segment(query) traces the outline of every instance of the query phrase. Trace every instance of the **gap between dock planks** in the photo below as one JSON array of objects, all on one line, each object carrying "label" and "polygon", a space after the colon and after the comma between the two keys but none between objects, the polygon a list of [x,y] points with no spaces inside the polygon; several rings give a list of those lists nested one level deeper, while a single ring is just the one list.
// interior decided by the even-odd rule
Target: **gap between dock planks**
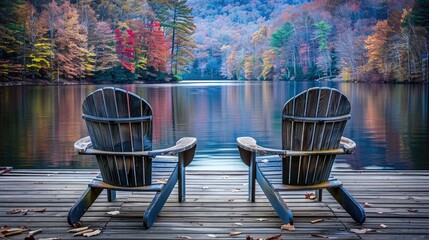
[{"label": "gap between dock planks", "polygon": [[[323,237],[339,239],[416,239],[429,238],[429,188],[429,171],[336,171],[332,174],[342,181],[347,190],[363,205],[367,202],[370,207],[366,207],[367,221],[361,226],[355,223],[325,190],[322,203],[304,198],[306,191],[288,192],[282,194],[294,214],[296,231],[290,232],[279,229],[282,224],[258,186],[257,190],[256,203],[247,202],[247,173],[243,171],[203,171],[187,170],[186,180],[187,200],[183,203],[177,203],[177,189],[173,192],[152,228],[148,230],[142,228],[142,215],[150,201],[153,193],[119,192],[117,200],[109,203],[104,193],[82,218],[83,224],[104,230],[101,234],[91,238],[98,239],[178,239],[188,237],[195,239],[245,239],[247,235],[256,238],[266,238],[273,235],[282,234],[283,239],[317,239]],[[86,188],[87,184],[96,174],[97,170],[13,170],[0,176],[0,226],[7,225],[11,227],[25,226],[33,230],[42,228],[44,231],[35,237],[59,237],[63,239],[80,239],[67,232],[70,228],[66,220],[68,210]],[[30,211],[25,214],[6,214],[13,208],[47,208],[43,213]],[[367,233],[353,233],[352,229],[374,229]],[[119,210],[119,215],[111,216],[105,212]],[[10,239],[23,239],[25,234],[10,237]],[[309,221],[322,218],[324,221],[313,224]],[[242,232],[236,236],[229,236],[230,232]],[[384,224],[388,228],[383,228],[379,224]]]}]

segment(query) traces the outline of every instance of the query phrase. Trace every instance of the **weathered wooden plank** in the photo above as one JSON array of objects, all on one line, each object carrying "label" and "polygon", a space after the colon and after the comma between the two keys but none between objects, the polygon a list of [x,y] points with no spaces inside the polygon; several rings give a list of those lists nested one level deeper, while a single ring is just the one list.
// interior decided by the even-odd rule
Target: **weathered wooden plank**
[{"label": "weathered wooden plank", "polygon": [[[256,203],[247,202],[247,173],[238,171],[227,172],[205,171],[191,171],[187,170],[187,202],[177,203],[177,189],[175,188],[154,225],[148,230],[143,229],[141,221],[144,210],[150,202],[152,194],[119,192],[115,202],[108,202],[104,192],[82,219],[84,224],[104,229],[97,239],[180,239],[179,236],[189,236],[193,239],[211,239],[207,234],[215,234],[217,239],[243,239],[247,236],[265,238],[275,234],[282,234],[283,239],[317,239],[316,235],[346,239],[424,239],[429,237],[429,194],[426,187],[429,182],[429,175],[427,171],[406,171],[356,172],[352,171],[340,172],[336,175],[361,204],[368,202],[372,206],[365,208],[368,220],[361,226],[355,223],[333,198],[325,194],[323,203],[304,198],[305,191],[282,194],[294,214],[294,224],[297,231],[291,232],[280,229],[281,222],[257,185],[256,190]],[[94,176],[94,171],[83,170],[79,171],[47,171],[42,174],[36,170],[21,170],[26,174],[15,174],[15,170],[0,177],[0,224],[12,227],[25,226],[34,229],[45,229],[36,237],[61,237],[61,239],[79,239],[66,232],[70,228],[66,221],[67,211]],[[46,212],[32,212],[13,214],[6,213],[13,208],[46,208]],[[377,231],[363,234],[352,233],[349,229],[361,229],[370,228]],[[105,212],[119,210],[119,215],[109,216]],[[228,235],[232,231],[242,232],[239,236],[232,237]],[[319,218],[325,221],[313,224],[309,221]],[[23,239],[24,234],[11,237],[11,239]],[[379,224],[384,224],[388,227],[384,229]]]}]

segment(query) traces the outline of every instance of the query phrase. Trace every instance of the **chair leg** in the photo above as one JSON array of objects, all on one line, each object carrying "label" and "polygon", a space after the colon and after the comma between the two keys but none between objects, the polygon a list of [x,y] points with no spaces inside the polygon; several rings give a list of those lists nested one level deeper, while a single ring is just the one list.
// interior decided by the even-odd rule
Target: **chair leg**
[{"label": "chair leg", "polygon": [[186,198],[185,179],[185,171],[184,160],[182,159],[180,159],[178,163],[178,201],[180,202],[184,202]]},{"label": "chair leg", "polygon": [[323,194],[323,189],[319,189],[315,191],[315,194],[318,201],[322,201],[322,196],[323,198],[322,192]]},{"label": "chair leg", "polygon": [[107,196],[108,202],[111,202],[115,200],[116,198],[116,191],[114,190],[107,190]]},{"label": "chair leg", "polygon": [[283,200],[279,193],[274,189],[272,187],[268,180],[265,177],[257,166],[256,173],[256,178],[263,191],[273,207],[277,214],[284,224],[288,223],[293,224],[293,215],[291,211]]},{"label": "chair leg", "polygon": [[72,225],[78,222],[80,219],[90,207],[97,198],[101,193],[104,190],[100,188],[96,188],[88,187],[78,200],[74,204],[69,211],[67,219],[69,224]]},{"label": "chair leg", "polygon": [[347,190],[341,186],[342,187],[328,188],[327,189],[328,191],[337,201],[351,216],[356,222],[360,224],[364,223],[366,219],[366,215],[364,210],[361,205],[357,202]]},{"label": "chair leg", "polygon": [[255,202],[256,181],[256,160],[255,156],[256,157],[255,153],[251,153],[249,169],[249,191],[248,189],[249,201],[251,202]]},{"label": "chair leg", "polygon": [[178,167],[176,167],[167,182],[161,190],[161,191],[156,193],[152,201],[144,213],[143,220],[143,227],[145,228],[149,228],[152,226],[171,193],[178,179]]}]

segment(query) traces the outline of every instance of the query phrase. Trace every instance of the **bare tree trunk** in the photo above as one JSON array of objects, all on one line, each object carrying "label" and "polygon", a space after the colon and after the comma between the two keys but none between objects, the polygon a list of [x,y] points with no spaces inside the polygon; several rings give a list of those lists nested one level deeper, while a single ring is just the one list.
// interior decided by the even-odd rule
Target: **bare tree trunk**
[{"label": "bare tree trunk", "polygon": [[[36,21],[35,17],[35,13],[32,12],[31,19],[30,29],[31,35],[30,33],[30,38],[31,50],[33,54],[35,50],[36,35],[34,31],[35,31],[35,21]],[[35,77],[35,72],[33,68],[31,71],[31,76],[33,80]]]},{"label": "bare tree trunk", "polygon": [[54,75],[53,72],[54,71],[53,66],[53,56],[54,48],[53,50],[54,40],[54,34],[53,23],[51,23],[50,29],[49,34],[50,32],[50,54],[49,58],[50,62],[50,76],[52,81],[54,81],[53,76]]},{"label": "bare tree trunk", "polygon": [[410,34],[408,33],[406,33],[406,42],[407,58],[407,70],[408,82],[412,81],[411,80],[411,65],[410,58],[411,60],[410,47]]},{"label": "bare tree trunk", "polygon": [[425,44],[426,52],[426,69],[425,73],[422,74],[425,74],[425,82],[429,83],[429,58],[428,60],[429,56],[428,46],[428,42],[427,40]]},{"label": "bare tree trunk", "polygon": [[297,62],[296,58],[296,54],[295,47],[293,47],[293,62],[294,74],[294,78],[296,78],[297,72],[297,66],[296,62]]},{"label": "bare tree trunk", "polygon": [[[173,27],[172,32],[172,37],[171,54],[171,60],[170,73],[173,74],[173,70],[174,56],[175,37],[175,33],[176,29],[177,28]],[[178,6],[174,5],[173,20],[173,25],[177,24],[176,23],[177,13],[177,7]],[[175,66],[176,72],[174,74],[175,76],[177,73],[177,62],[176,63],[176,68]],[[177,61],[177,57],[176,60]]]},{"label": "bare tree trunk", "polygon": [[22,38],[23,38],[23,69],[22,80],[25,80],[26,73],[27,69],[26,58],[26,53],[27,55],[26,48],[27,48],[25,36],[26,29],[24,26],[24,30]]},{"label": "bare tree trunk", "polygon": [[177,75],[178,67],[178,63],[177,63],[179,48],[178,43],[176,46],[176,54],[175,52],[176,57],[175,70],[175,75]]},{"label": "bare tree trunk", "polygon": [[59,62],[57,65],[57,85],[59,82]]}]

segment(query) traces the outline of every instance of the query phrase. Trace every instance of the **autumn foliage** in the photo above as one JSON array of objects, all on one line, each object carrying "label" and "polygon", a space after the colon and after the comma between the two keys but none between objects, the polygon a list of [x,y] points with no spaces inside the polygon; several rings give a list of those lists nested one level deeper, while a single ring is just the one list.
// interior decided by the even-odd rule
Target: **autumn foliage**
[{"label": "autumn foliage", "polygon": [[147,26],[149,31],[146,31],[147,51],[147,66],[151,66],[157,71],[164,72],[168,71],[167,66],[167,60],[169,57],[169,49],[170,45],[164,37],[164,33],[160,27],[161,27],[159,22],[155,22]]},{"label": "autumn foliage", "polygon": [[389,82],[429,82],[429,50],[428,3],[424,0],[312,0],[280,1],[262,0],[240,1],[158,0],[145,1],[133,0],[110,1],[106,0],[92,1],[49,0],[45,1],[0,1],[0,80],[13,81],[28,78],[41,78],[55,81],[60,79],[113,80],[117,82],[130,81],[137,79],[144,80],[148,78],[168,80],[177,75],[190,79],[307,80],[336,79],[350,81]]},{"label": "autumn foliage", "polygon": [[135,71],[132,61],[134,60],[134,54],[135,36],[132,30],[131,29],[127,29],[124,33],[118,29],[115,30],[116,42],[116,49],[118,56],[119,59],[123,67],[127,69],[131,72]]},{"label": "autumn foliage", "polygon": [[[149,5],[135,2],[134,0],[127,0],[120,6],[111,4],[107,1],[101,1],[91,4],[87,1],[78,1],[74,4],[67,0],[60,4],[55,0],[44,4],[21,1],[1,2],[0,32],[4,33],[0,37],[0,80],[8,81],[29,78],[43,78],[55,81],[62,79],[89,80],[94,79],[98,81],[111,80],[116,82],[125,81],[141,78],[146,75],[146,71],[151,67],[151,74],[168,74],[169,70],[168,61],[170,56],[169,52],[171,45],[163,28]],[[163,6],[165,10],[167,2],[161,2]]]},{"label": "autumn foliage", "polygon": [[428,82],[428,21],[427,1],[421,0],[415,1],[351,0],[333,0],[293,1],[272,1],[258,0],[246,2],[225,1],[225,6],[212,1],[196,1],[192,1],[199,10],[194,12],[197,28],[195,35],[197,42],[196,59],[193,71],[186,76],[190,78],[219,78],[257,80],[299,80],[332,79],[356,81],[386,82],[390,81],[403,82]]}]

